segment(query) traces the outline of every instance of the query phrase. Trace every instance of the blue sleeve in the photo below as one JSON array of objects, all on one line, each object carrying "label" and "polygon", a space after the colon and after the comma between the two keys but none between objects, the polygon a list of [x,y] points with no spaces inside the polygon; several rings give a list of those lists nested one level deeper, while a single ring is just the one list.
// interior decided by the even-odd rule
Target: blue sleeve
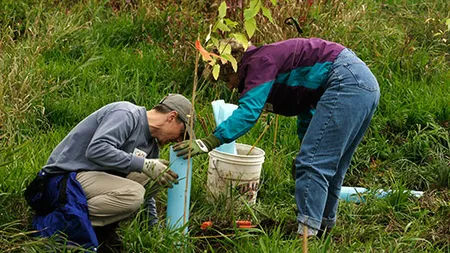
[{"label": "blue sleeve", "polygon": [[221,143],[230,143],[246,133],[254,126],[262,112],[266,101],[273,85],[274,81],[273,80],[262,84],[250,90],[241,97],[238,102],[238,107],[227,120],[223,121],[213,132],[215,136],[219,139]]},{"label": "blue sleeve", "polygon": [[315,109],[311,108],[310,110],[300,114],[297,117],[297,134],[300,141],[300,143],[303,139],[308,127],[315,112]]}]

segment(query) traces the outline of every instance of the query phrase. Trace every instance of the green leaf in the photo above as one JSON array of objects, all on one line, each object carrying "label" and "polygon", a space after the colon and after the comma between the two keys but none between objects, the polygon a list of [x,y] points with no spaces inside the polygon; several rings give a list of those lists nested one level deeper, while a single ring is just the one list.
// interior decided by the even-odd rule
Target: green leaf
[{"label": "green leaf", "polygon": [[259,0],[253,0],[250,2],[250,6],[248,9],[244,10],[244,19],[247,20],[248,20],[255,17],[258,13],[261,7],[261,1]]},{"label": "green leaf", "polygon": [[216,38],[215,37],[211,37],[211,41],[214,46],[217,47],[219,44],[219,40]]},{"label": "green leaf", "polygon": [[244,19],[247,20],[248,20],[256,16],[257,15],[257,11],[256,13],[255,9],[252,9],[248,8],[250,9],[245,9],[244,12]]},{"label": "green leaf", "polygon": [[225,42],[226,43],[221,43],[219,47],[219,49],[220,55],[225,54],[231,54],[231,51],[232,49],[230,44]]},{"label": "green leaf", "polygon": [[271,3],[275,6],[276,6],[278,1],[276,0],[271,0]]},{"label": "green leaf", "polygon": [[272,24],[274,23],[273,20],[271,13],[271,12],[268,8],[262,7],[261,7],[263,15],[269,19],[269,20]]},{"label": "green leaf", "polygon": [[224,32],[226,32],[231,31],[229,27],[225,24],[224,25],[223,20],[219,20],[216,25],[218,29]]},{"label": "green leaf", "polygon": [[229,61],[231,62],[233,69],[237,74],[238,69],[238,65],[236,60],[233,56]]},{"label": "green leaf", "polygon": [[253,8],[261,6],[261,0],[251,0],[250,3],[250,8]]},{"label": "green leaf", "polygon": [[213,26],[212,31],[215,32],[217,31],[218,27],[217,28],[218,25],[220,20],[217,20]]},{"label": "green leaf", "polygon": [[221,58],[222,57],[231,63],[234,71],[235,71],[236,73],[238,68],[236,59],[230,54],[221,54]]},{"label": "green leaf", "polygon": [[226,44],[224,49],[223,50],[224,53],[227,54],[231,54],[231,45],[230,44]]},{"label": "green leaf", "polygon": [[251,19],[250,19],[246,21],[245,22],[244,27],[245,25],[245,29],[249,38],[251,38],[254,34],[256,30],[256,20],[257,19],[253,18]]},{"label": "green leaf", "polygon": [[217,64],[213,66],[213,71],[212,71],[214,79],[217,80],[218,80],[219,75],[220,71],[220,66],[221,65]]},{"label": "green leaf", "polygon": [[215,58],[211,58],[213,59],[207,63],[211,66],[214,66],[216,64],[217,60]]},{"label": "green leaf", "polygon": [[447,30],[450,31],[450,18],[446,19],[446,22],[445,22],[447,26]]},{"label": "green leaf", "polygon": [[246,50],[247,50],[249,44],[247,38],[244,34],[239,33],[235,33],[231,35],[233,37],[240,43],[243,45],[245,51]]},{"label": "green leaf", "polygon": [[238,22],[233,21],[229,19],[224,19],[226,25],[231,27],[234,28],[238,25]]},{"label": "green leaf", "polygon": [[219,18],[224,18],[226,15],[227,6],[225,1],[223,1],[220,5],[218,11],[219,9]]}]

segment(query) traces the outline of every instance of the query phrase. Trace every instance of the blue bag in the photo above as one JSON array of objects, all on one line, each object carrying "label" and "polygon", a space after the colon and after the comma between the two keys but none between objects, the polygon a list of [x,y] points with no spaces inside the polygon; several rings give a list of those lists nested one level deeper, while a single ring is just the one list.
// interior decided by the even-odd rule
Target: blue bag
[{"label": "blue bag", "polygon": [[35,185],[39,186],[32,196],[30,189],[28,193],[27,201],[36,212],[33,222],[33,228],[37,230],[36,236],[49,237],[58,234],[64,236],[68,241],[68,245],[81,246],[96,252],[98,245],[98,241],[96,235],[89,219],[88,207],[86,197],[82,188],[76,178],[77,173],[73,172],[60,175],[43,175],[41,170],[38,174],[37,178],[41,177]]}]

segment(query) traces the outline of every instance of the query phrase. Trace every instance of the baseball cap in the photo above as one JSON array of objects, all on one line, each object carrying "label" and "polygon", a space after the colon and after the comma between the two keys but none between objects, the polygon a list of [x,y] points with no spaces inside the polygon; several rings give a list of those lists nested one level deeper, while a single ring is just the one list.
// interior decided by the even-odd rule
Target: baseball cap
[{"label": "baseball cap", "polygon": [[[186,135],[186,139],[193,138],[191,139],[196,139],[194,130],[196,118],[195,112],[191,103],[187,98],[182,95],[178,94],[169,94],[161,100],[160,104],[164,105],[168,108],[177,112],[179,117],[184,123],[187,131]],[[193,116],[192,121],[190,120]]]}]

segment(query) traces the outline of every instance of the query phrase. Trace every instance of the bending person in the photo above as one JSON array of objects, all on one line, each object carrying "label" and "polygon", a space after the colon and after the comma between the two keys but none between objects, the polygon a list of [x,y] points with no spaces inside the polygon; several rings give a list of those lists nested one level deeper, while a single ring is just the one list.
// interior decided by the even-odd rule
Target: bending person
[{"label": "bending person", "polygon": [[229,63],[222,65],[219,79],[228,83],[228,87],[232,89],[237,88],[240,94],[237,108],[229,118],[216,127],[212,134],[194,142],[190,150],[188,142],[182,142],[173,146],[180,156],[186,157],[189,152],[193,156],[208,152],[222,144],[232,142],[250,130],[257,121],[264,109],[270,112],[286,116],[297,116],[298,130],[297,134],[302,144],[295,160],[295,197],[298,209],[297,219],[299,223],[298,233],[303,234],[303,224],[307,225],[309,235],[315,235],[321,230],[329,230],[335,225],[339,193],[353,154],[369,125],[379,101],[380,92],[377,80],[365,63],[361,60],[349,49],[337,43],[317,38],[297,38],[257,47],[251,46],[245,53],[242,45],[233,40],[229,42],[232,48],[232,54],[238,62],[238,70],[236,74]]}]

